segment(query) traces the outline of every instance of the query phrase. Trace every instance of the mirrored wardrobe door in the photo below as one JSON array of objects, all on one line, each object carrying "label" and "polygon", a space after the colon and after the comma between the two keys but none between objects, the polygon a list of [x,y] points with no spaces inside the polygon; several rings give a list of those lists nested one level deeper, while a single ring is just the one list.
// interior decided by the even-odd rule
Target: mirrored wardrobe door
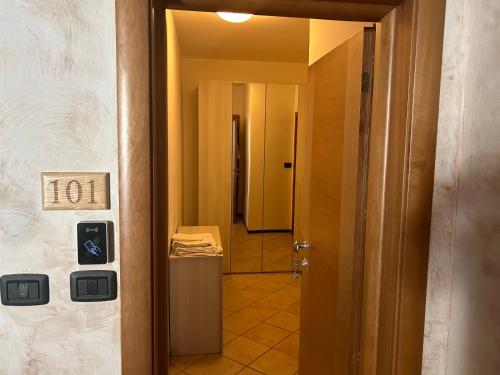
[{"label": "mirrored wardrobe door", "polygon": [[232,173],[232,200],[233,204],[232,213],[231,240],[231,272],[235,273],[244,272],[262,272],[262,242],[264,191],[263,182],[266,91],[266,84],[248,83],[234,83],[233,88],[233,122],[232,126],[233,134]]},{"label": "mirrored wardrobe door", "polygon": [[264,197],[262,227],[263,225],[263,244],[262,271],[266,272],[273,271],[290,271],[292,267],[293,221],[295,158],[295,144],[297,124],[298,88],[294,85],[268,84],[266,92],[266,120],[264,150],[264,162],[263,191]]}]

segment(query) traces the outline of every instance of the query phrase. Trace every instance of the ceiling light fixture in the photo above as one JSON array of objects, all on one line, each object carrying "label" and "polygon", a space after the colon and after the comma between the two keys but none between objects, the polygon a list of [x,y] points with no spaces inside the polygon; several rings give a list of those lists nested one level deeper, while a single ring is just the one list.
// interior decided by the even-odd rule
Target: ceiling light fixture
[{"label": "ceiling light fixture", "polygon": [[243,13],[225,12],[217,12],[217,15],[224,20],[229,22],[236,23],[240,23],[248,21],[254,15],[250,14]]}]

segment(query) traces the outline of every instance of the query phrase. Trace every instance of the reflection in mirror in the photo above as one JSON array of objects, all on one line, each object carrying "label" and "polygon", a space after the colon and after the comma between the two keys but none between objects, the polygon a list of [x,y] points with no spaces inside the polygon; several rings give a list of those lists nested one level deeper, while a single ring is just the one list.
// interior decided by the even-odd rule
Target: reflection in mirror
[{"label": "reflection in mirror", "polygon": [[233,88],[232,194],[231,265],[231,272],[289,271],[292,267],[293,217],[295,159],[295,143],[297,100],[297,87],[293,85],[281,85],[257,83],[234,83]]},{"label": "reflection in mirror", "polygon": [[266,84],[233,84],[233,112],[235,120],[233,124],[233,181],[232,185],[233,203],[233,220],[231,234],[231,272],[262,272],[262,220],[264,149],[263,145],[265,125],[265,104]]},{"label": "reflection in mirror", "polygon": [[293,221],[295,160],[295,149],[297,106],[297,100],[298,96],[297,87],[293,85],[286,85],[268,84],[266,92],[266,113],[264,179],[263,230],[263,244],[262,271],[288,271],[292,269]]}]

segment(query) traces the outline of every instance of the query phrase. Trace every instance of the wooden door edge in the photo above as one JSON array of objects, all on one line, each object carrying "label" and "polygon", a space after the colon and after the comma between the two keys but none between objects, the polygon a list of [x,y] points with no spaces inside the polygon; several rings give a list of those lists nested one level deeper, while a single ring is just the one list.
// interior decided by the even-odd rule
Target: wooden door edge
[{"label": "wooden door edge", "polygon": [[356,205],[354,243],[354,257],[353,306],[352,331],[353,335],[351,351],[350,366],[351,374],[357,374],[359,370],[361,347],[361,325],[363,285],[363,262],[365,249],[367,209],[368,173],[368,169],[370,142],[372,101],[373,97],[373,82],[375,50],[375,36],[376,30],[374,26],[369,28],[364,28],[363,37],[362,85],[361,89],[360,112],[359,138],[358,147],[358,161],[356,183]]},{"label": "wooden door edge", "polygon": [[168,372],[169,360],[169,258],[168,204],[169,191],[168,172],[168,146],[167,89],[167,29],[166,10],[161,0],[153,0],[151,18],[151,81],[152,99],[151,104],[152,118],[150,131],[152,152],[151,156],[152,178],[152,284],[152,304],[153,368],[153,374],[164,374]]},{"label": "wooden door edge", "polygon": [[151,165],[150,154],[151,150],[150,137],[150,39],[149,35],[150,9],[148,3],[140,0],[117,0],[115,4],[116,27],[117,107],[118,133],[119,189],[120,286],[121,312],[121,365],[123,374],[152,374],[152,323],[151,238],[152,233],[151,220]]},{"label": "wooden door edge", "polygon": [[[445,0],[417,0],[415,6],[415,35],[412,47],[414,51],[412,74],[413,79],[411,107],[408,114],[409,122],[409,132],[407,169],[408,173],[405,193],[404,220],[401,249],[401,267],[398,326],[396,341],[397,355],[394,371],[398,374],[421,373],[422,365],[428,262],[430,238],[436,143],[438,120],[445,13]],[[407,340],[412,336],[415,340]]]},{"label": "wooden door edge", "polygon": [[367,196],[367,213],[365,235],[365,248],[364,253],[361,322],[360,349],[361,357],[359,373],[363,375],[373,374],[377,364],[378,327],[380,304],[380,282],[384,213],[385,191],[387,176],[387,139],[389,124],[388,110],[391,76],[391,68],[393,64],[393,56],[395,12],[391,12],[377,27],[376,38],[371,124]]},{"label": "wooden door edge", "polygon": [[385,95],[390,101],[380,103],[379,114],[375,113],[379,134],[375,133],[371,143],[378,143],[379,150],[371,146],[370,165],[370,181],[377,185],[369,199],[367,222],[367,234],[363,301],[360,373],[364,375],[372,374],[375,368],[377,374],[417,374],[421,372],[423,332],[425,319],[426,288],[436,135],[437,131],[442,49],[444,29],[445,0],[407,0],[385,18],[386,33],[383,61],[387,62],[386,71],[379,65],[378,70],[386,74],[375,84],[375,90]]}]

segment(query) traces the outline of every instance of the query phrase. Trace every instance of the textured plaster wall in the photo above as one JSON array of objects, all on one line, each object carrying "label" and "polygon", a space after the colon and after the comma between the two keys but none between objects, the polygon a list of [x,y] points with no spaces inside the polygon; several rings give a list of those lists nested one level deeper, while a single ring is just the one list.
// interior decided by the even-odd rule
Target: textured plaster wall
[{"label": "textured plaster wall", "polygon": [[423,375],[494,375],[500,373],[500,300],[499,296],[500,282],[500,76],[497,69],[500,58],[500,2],[496,0],[451,0],[447,2],[444,51],[433,210],[424,350]]},{"label": "textured plaster wall", "polygon": [[[50,282],[50,304],[42,306],[22,307],[0,306],[0,374],[120,374],[120,313],[119,300],[99,303],[75,303],[70,301],[69,272],[91,267],[78,266],[75,247],[77,222],[84,220],[111,220],[115,223],[116,257],[114,263],[94,268],[119,270],[118,218],[117,147],[115,61],[115,35],[114,0],[0,0],[0,274],[29,272],[49,274]],[[41,171],[105,171],[110,173],[111,189],[111,211],[41,211],[40,175]]]}]

